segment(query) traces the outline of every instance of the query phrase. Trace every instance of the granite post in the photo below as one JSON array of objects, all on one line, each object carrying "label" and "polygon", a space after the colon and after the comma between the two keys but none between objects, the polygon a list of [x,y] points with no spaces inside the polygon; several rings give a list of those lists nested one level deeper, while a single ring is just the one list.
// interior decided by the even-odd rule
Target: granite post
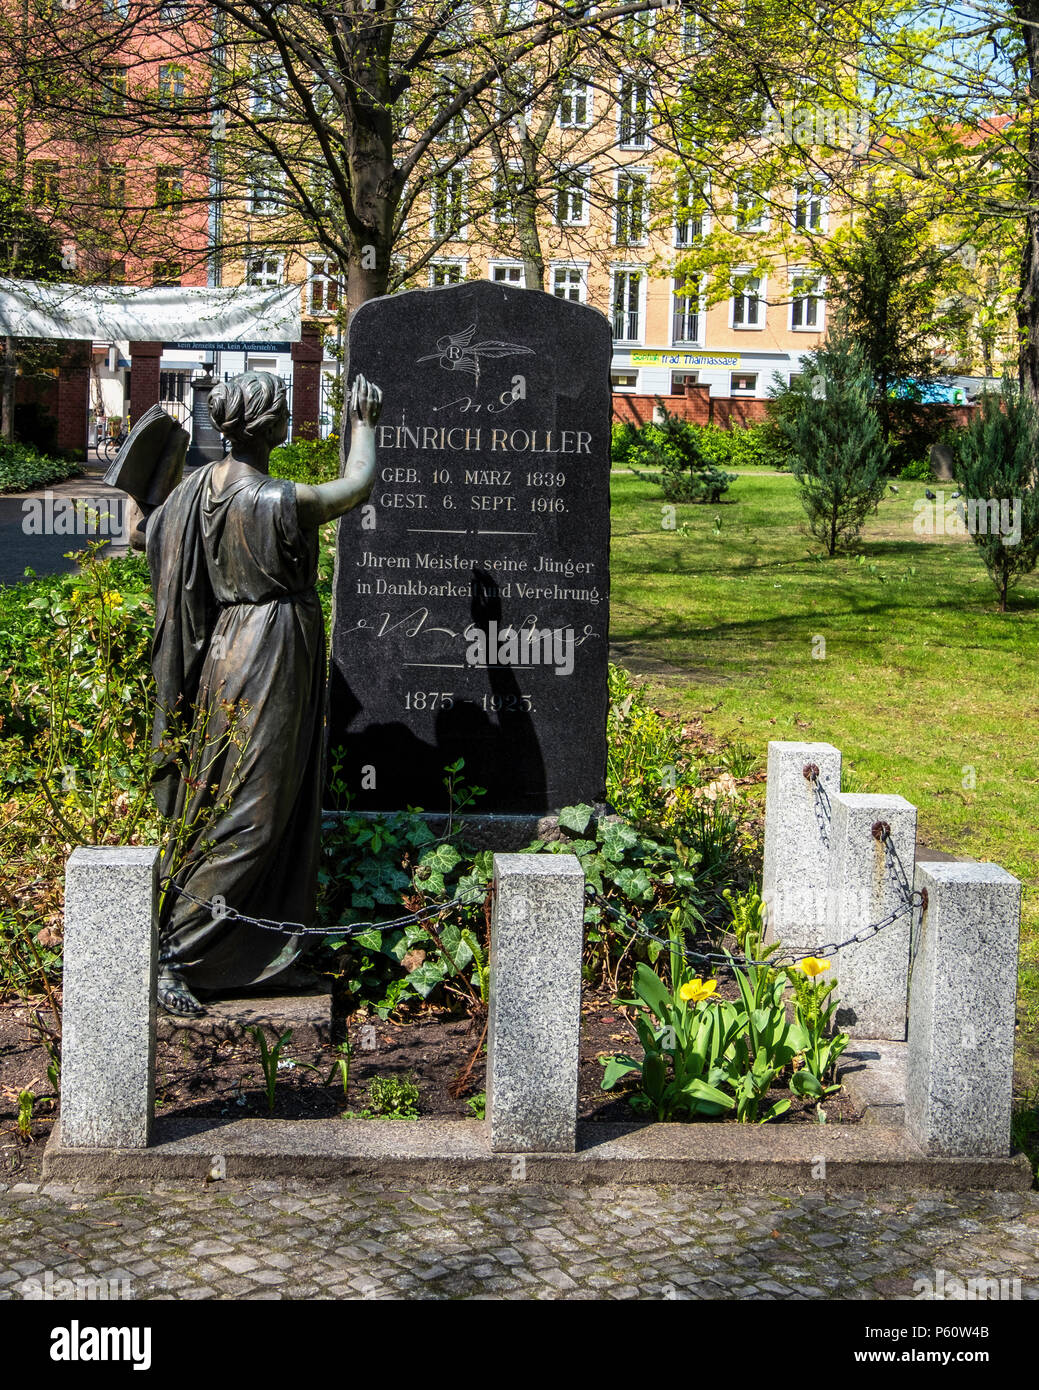
[{"label": "granite post", "polygon": [[909,1012],[905,1121],[908,1134],[928,1156],[1007,1156],[1010,1146],[1021,883],[996,864],[971,862],[926,862],[916,867],[915,888],[927,894],[912,966]]},{"label": "granite post", "polygon": [[771,741],[768,746],[766,806],[762,895],[768,910],[767,941],[780,940],[787,948],[812,950],[824,940],[829,918],[829,886],[832,798],[840,792],[841,752],[829,743]]},{"label": "granite post", "polygon": [[139,1148],[148,1145],[153,1115],[156,1018],[157,903],[159,850],[153,847],[79,847],[66,863],[63,1038],[61,1088],[61,1138],[63,1146]]},{"label": "granite post", "polygon": [[[832,892],[830,923],[823,940],[840,943],[905,904],[911,889],[916,843],[916,808],[900,795],[838,794],[833,799],[830,876]],[[833,963],[840,1003],[836,1016],[837,1026],[852,1036],[900,1041],[906,1038],[911,920],[910,910],[875,935],[835,953]],[[903,890],[885,848],[884,828],[907,877]]]},{"label": "granite post", "polygon": [[580,1038],[581,968],[584,928],[585,878],[578,859],[572,854],[494,855],[494,906],[491,936],[486,1116],[492,1151],[511,1153],[574,1152],[576,1143]]}]

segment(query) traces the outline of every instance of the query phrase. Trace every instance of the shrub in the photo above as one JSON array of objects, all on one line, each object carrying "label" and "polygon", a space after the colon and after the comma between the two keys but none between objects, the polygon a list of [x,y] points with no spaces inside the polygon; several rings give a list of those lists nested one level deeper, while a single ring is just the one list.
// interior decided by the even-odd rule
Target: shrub
[{"label": "shrub", "polygon": [[875,511],[884,491],[888,449],[877,414],[871,402],[872,380],[861,349],[839,331],[827,344],[806,355],[804,376],[789,388],[789,399],[779,421],[793,448],[792,469],[798,481],[810,531],[832,556],[839,546],[847,546],[858,537],[868,515]]},{"label": "shrub", "polygon": [[270,476],[308,484],[318,484],[336,479],[339,475],[339,436],[333,432],[326,440],[301,440],[280,446],[272,451],[270,459]]},{"label": "shrub", "polygon": [[[955,471],[957,484],[975,513],[972,538],[999,594],[999,611],[1006,612],[1008,588],[1014,577],[1033,571],[1039,558],[1039,482],[1036,475],[1036,460],[1039,455],[1039,412],[1034,401],[1005,380],[1001,397],[987,394],[958,442]],[[989,498],[1000,504],[1000,517],[993,518]]]},{"label": "shrub", "polygon": [[717,502],[736,478],[736,474],[730,474],[715,466],[705,454],[700,443],[701,430],[669,413],[657,397],[664,419],[658,424],[642,426],[629,450],[628,463],[635,475],[660,486],[667,501],[707,503]]},{"label": "shrub", "polygon": [[613,466],[622,467],[627,464],[631,447],[637,436],[637,431],[630,423],[614,422],[611,426],[611,462]]},{"label": "shrub", "polygon": [[906,464],[898,475],[901,480],[908,481],[931,481],[933,476],[932,466],[929,458],[923,458]]},{"label": "shrub", "polygon": [[76,462],[58,459],[42,453],[26,444],[0,442],[0,493],[28,491],[51,485],[82,474],[83,468]]},{"label": "shrub", "polygon": [[725,430],[713,425],[696,427],[698,446],[703,457],[718,468],[735,468],[762,467],[779,468],[788,466],[789,448],[785,439],[769,423]]}]

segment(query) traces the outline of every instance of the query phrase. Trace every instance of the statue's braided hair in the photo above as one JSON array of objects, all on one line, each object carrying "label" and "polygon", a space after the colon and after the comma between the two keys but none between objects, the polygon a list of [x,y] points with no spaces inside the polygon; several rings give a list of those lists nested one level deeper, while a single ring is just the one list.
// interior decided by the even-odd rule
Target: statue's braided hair
[{"label": "statue's braided hair", "polygon": [[269,373],[247,372],[227,382],[219,383],[211,389],[208,400],[210,416],[216,428],[234,444],[243,444],[269,434],[278,421],[286,402],[286,386],[280,378]]}]

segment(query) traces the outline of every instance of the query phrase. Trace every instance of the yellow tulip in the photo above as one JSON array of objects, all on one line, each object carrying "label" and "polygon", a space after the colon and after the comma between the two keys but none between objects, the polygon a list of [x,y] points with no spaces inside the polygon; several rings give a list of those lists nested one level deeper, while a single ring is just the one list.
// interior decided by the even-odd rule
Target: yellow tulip
[{"label": "yellow tulip", "polygon": [[705,981],[698,977],[680,987],[679,994],[684,1001],[697,1003],[711,996],[718,989],[718,983],[715,979]]},{"label": "yellow tulip", "polygon": [[825,971],[830,969],[830,961],[815,957],[806,957],[798,964],[797,968],[801,969],[806,975],[813,979]]}]

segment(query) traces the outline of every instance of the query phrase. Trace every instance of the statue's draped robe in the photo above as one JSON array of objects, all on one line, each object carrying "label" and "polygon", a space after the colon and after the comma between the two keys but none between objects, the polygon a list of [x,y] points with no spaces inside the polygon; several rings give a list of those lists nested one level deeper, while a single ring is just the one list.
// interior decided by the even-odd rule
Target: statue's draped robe
[{"label": "statue's draped robe", "polygon": [[[299,527],[294,483],[250,473],[233,478],[216,497],[211,493],[212,464],[185,479],[148,521],[147,554],[157,606],[152,662],[156,685],[156,799],[161,811],[185,826],[180,845],[171,844],[161,869],[164,877],[176,866],[175,883],[206,903],[222,898],[227,908],[253,917],[310,925],[314,917],[320,836],[322,723],[324,704],[325,648],[322,612],[316,593],[318,535]],[[160,923],[160,962],[178,970],[192,989],[242,988],[273,978],[299,954],[300,939],[227,919],[173,891],[166,893]],[[187,749],[177,728],[191,730]]]}]

